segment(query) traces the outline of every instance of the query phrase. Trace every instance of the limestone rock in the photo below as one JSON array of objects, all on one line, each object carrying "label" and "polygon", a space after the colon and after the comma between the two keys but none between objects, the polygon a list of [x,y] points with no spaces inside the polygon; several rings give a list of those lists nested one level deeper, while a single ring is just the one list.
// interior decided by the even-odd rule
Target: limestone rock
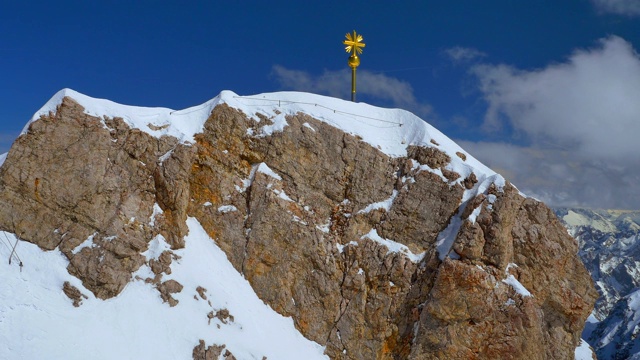
[{"label": "limestone rock", "polygon": [[183,287],[180,283],[174,280],[167,280],[167,281],[157,284],[156,287],[158,290],[163,301],[168,302],[171,307],[175,306],[180,302],[174,298],[173,298],[171,294],[178,293],[182,291]]},{"label": "limestone rock", "polygon": [[157,260],[152,258],[149,262],[149,266],[154,274],[159,275],[163,273],[168,275],[171,274],[171,268],[170,266],[172,262],[172,258],[173,252],[166,250],[161,253]]},{"label": "limestone rock", "polygon": [[67,281],[65,281],[63,285],[63,291],[67,297],[69,297],[73,302],[73,306],[75,307],[79,307],[82,303],[82,298],[87,299],[88,297],[80,292],[80,290],[76,287],[72,285]]},{"label": "limestone rock", "polygon": [[196,289],[197,292],[201,299],[206,300],[207,300],[206,291],[207,291],[206,288],[204,288],[200,286],[199,285]]},{"label": "limestone rock", "polygon": [[193,360],[219,360],[221,355],[224,355],[223,359],[227,360],[236,359],[231,355],[229,356],[225,354],[231,354],[228,350],[223,354],[223,350],[225,350],[225,345],[213,345],[206,347],[204,340],[199,340],[199,345],[194,348],[192,354]]},{"label": "limestone rock", "polygon": [[[246,114],[223,103],[215,107],[192,144],[167,136],[157,138],[130,127],[120,118],[99,118],[85,114],[81,105],[67,96],[55,112],[40,118],[16,141],[0,170],[0,202],[0,227],[48,250],[58,247],[69,260],[68,270],[99,298],[116,297],[143,263],[149,265],[162,298],[174,307],[178,302],[171,295],[183,289],[175,280],[162,281],[163,274],[170,274],[172,258],[170,250],[147,262],[144,254],[153,238],[161,234],[173,249],[183,248],[187,217],[195,217],[263,301],[280,314],[292,317],[296,327],[306,337],[326,347],[326,354],[333,359],[569,359],[579,342],[580,332],[597,296],[590,278],[577,256],[577,245],[543,203],[524,197],[509,183],[479,191],[482,179],[472,173],[463,179],[448,166],[452,160],[434,140],[426,146],[409,145],[406,157],[393,158],[359,138],[302,113],[286,116],[287,125],[281,130],[266,134],[260,130],[274,121],[269,115]],[[208,346],[202,341],[193,349],[193,359],[235,358],[221,346]],[[458,224],[449,252],[439,254],[440,234]],[[211,315],[223,322],[234,320],[223,309]],[[155,203],[163,211],[152,218]],[[198,295],[206,300],[205,289],[197,288]]]},{"label": "limestone rock", "polygon": [[230,314],[228,310],[226,309],[219,309],[213,316],[213,318],[217,318],[219,320],[224,324],[226,324],[229,322],[234,322],[234,316]]}]

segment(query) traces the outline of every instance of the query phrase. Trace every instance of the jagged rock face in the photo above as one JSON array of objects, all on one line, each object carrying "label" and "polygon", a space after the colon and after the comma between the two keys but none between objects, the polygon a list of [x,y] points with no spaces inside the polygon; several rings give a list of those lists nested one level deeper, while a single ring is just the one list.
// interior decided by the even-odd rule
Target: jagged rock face
[{"label": "jagged rock face", "polygon": [[[117,295],[130,279],[132,274],[145,260],[139,253],[145,250],[155,230],[148,223],[157,195],[154,173],[160,170],[156,164],[158,157],[176,145],[176,139],[166,138],[159,141],[136,129],[126,129],[122,120],[110,119],[105,121],[112,129],[105,129],[100,119],[85,115],[82,108],[70,98],[65,98],[57,113],[41,119],[31,124],[28,135],[19,137],[11,148],[11,161],[0,170],[2,202],[9,205],[0,208],[0,222],[4,229],[10,229],[22,238],[34,242],[48,250],[58,247],[69,259],[69,272],[82,279],[85,286],[104,299]],[[98,246],[84,248],[75,254],[73,250],[91,235]]]},{"label": "jagged rock face", "polygon": [[[249,281],[259,297],[279,313],[291,317],[304,336],[326,346],[326,352],[332,359],[464,359],[475,358],[570,359],[597,294],[577,254],[577,245],[543,204],[520,195],[512,185],[494,186],[463,204],[463,194],[478,183],[475,174],[458,183],[460,175],[445,169],[450,159],[435,146],[410,148],[407,157],[392,158],[359,139],[304,114],[287,117],[288,127],[267,136],[252,135],[271,120],[263,116],[259,122],[224,104],[214,108],[195,144],[183,144],[168,136],[158,139],[127,126],[121,119],[99,119],[84,114],[81,105],[66,97],[56,112],[31,124],[28,133],[18,139],[0,170],[0,201],[9,206],[0,207],[0,227],[47,249],[58,247],[70,259],[69,272],[81,279],[86,287],[103,299],[116,296],[146,259],[142,256],[152,238],[161,233],[175,249],[183,246],[187,217],[195,217],[237,268]],[[438,253],[438,237],[460,214],[461,227],[449,253]],[[203,343],[193,351],[194,358],[205,359],[221,353],[223,344],[207,347]],[[168,297],[182,286],[155,281]],[[152,265],[157,276],[169,266],[161,262]],[[394,251],[387,238],[406,246],[404,251]],[[392,198],[391,207],[367,207]],[[150,222],[156,202],[163,211]],[[93,235],[92,247],[80,245]],[[425,171],[420,165],[427,165],[435,171]]]},{"label": "jagged rock face", "polygon": [[[474,251],[481,256],[463,257],[461,261],[447,260],[436,271],[435,283],[427,298],[426,310],[421,313],[420,329],[431,329],[431,335],[419,339],[419,343],[439,358],[519,358],[526,353],[528,358],[571,358],[570,354],[553,347],[544,347],[544,352],[539,345],[559,341],[569,345],[578,339],[585,313],[590,310],[590,303],[584,301],[584,293],[592,302],[595,294],[588,279],[580,283],[568,281],[563,275],[578,270],[585,276],[580,262],[575,259],[567,262],[562,253],[577,253],[577,244],[562,234],[563,228],[553,221],[553,213],[539,202],[519,196],[513,187],[508,187],[504,193],[498,193],[492,212],[484,205],[475,225],[463,227],[457,239],[470,238],[481,239],[475,243],[484,250]],[[511,287],[495,286],[505,277],[504,268],[508,274],[512,274],[532,293],[533,297],[516,295]],[[516,337],[503,337],[508,333],[524,335]],[[442,334],[455,340],[452,345]]]}]

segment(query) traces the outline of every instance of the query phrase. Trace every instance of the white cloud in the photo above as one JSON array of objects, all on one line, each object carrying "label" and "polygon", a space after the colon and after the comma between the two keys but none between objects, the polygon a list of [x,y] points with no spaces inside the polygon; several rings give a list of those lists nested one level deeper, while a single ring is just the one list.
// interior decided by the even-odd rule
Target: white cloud
[{"label": "white cloud", "polygon": [[598,11],[605,13],[610,13],[629,16],[635,16],[640,15],[640,0],[592,0],[592,2]]},{"label": "white cloud", "polygon": [[[430,115],[432,111],[431,106],[417,101],[412,86],[407,82],[382,74],[377,74],[364,70],[357,70],[357,94],[362,94],[389,102],[394,106],[411,111],[422,117]],[[283,88],[293,90],[317,93],[350,100],[351,88],[351,73],[349,69],[334,71],[325,70],[320,76],[314,76],[304,71],[288,69],[279,65],[274,65],[272,69],[272,75]]]},{"label": "white cloud", "polygon": [[468,48],[457,46],[445,50],[444,53],[456,62],[461,63],[470,62],[482,58],[486,56],[486,54],[476,49],[472,48]]},{"label": "white cloud", "polygon": [[627,159],[623,162],[615,163],[583,158],[575,152],[541,148],[536,146],[524,147],[504,143],[459,141],[458,143],[470,153],[513,183],[523,192],[552,206],[573,206],[597,208],[611,208],[640,209],[640,170],[640,159]]},{"label": "white cloud", "polygon": [[472,73],[479,79],[479,87],[488,106],[484,124],[486,131],[507,127],[528,144],[525,148],[499,143],[466,143],[469,151],[481,160],[506,172],[506,176],[522,189],[555,205],[587,205],[593,207],[613,207],[640,208],[640,143],[637,138],[640,133],[640,58],[629,43],[616,36],[601,40],[597,48],[576,51],[565,62],[551,65],[539,70],[525,71],[504,65],[480,65],[472,67]]},{"label": "white cloud", "polygon": [[489,106],[485,120],[485,128],[499,128],[506,121],[515,128],[525,133],[536,143],[551,142],[563,147],[571,147],[591,157],[608,158],[637,155],[640,151],[640,144],[637,140],[640,128],[640,59],[629,43],[618,37],[612,37],[600,41],[600,48],[577,51],[565,63],[551,65],[541,70],[521,71],[505,65],[478,65],[472,71],[480,81],[480,88]]}]

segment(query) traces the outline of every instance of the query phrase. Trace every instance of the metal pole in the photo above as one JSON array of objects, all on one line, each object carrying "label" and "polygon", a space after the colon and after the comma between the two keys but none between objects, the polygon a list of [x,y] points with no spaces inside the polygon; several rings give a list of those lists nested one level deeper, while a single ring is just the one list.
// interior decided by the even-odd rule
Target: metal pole
[{"label": "metal pole", "polygon": [[352,69],[352,80],[351,99],[352,103],[356,101],[356,68],[360,65],[360,60],[357,54],[362,53],[362,49],[366,45],[361,41],[363,40],[362,35],[358,35],[354,29],[353,34],[347,33],[346,38],[342,43],[347,46],[345,48],[346,52],[351,53],[351,55],[348,60],[348,64]]},{"label": "metal pole", "polygon": [[12,258],[15,251],[15,249],[18,243],[19,239],[16,239],[16,241],[15,245],[14,245],[11,253],[9,259],[9,264],[11,264],[11,258]]},{"label": "metal pole", "polygon": [[351,101],[354,102],[356,101],[356,69],[354,66],[352,69],[352,84],[351,97]]}]

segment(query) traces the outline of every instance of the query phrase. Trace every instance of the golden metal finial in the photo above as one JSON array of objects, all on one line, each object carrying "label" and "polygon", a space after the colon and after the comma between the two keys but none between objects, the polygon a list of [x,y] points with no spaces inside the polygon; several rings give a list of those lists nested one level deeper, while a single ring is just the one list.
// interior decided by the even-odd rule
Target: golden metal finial
[{"label": "golden metal finial", "polygon": [[354,29],[353,34],[349,33],[346,34],[346,40],[343,41],[343,44],[346,45],[345,50],[353,55],[361,54],[363,52],[362,48],[366,46],[366,44],[362,43],[363,39],[362,35],[357,34]]},{"label": "golden metal finial", "polygon": [[343,40],[343,44],[346,45],[345,49],[347,53],[352,53],[348,60],[348,64],[352,69],[352,93],[351,100],[355,102],[356,84],[356,69],[360,64],[360,60],[357,55],[363,52],[362,48],[363,48],[367,45],[361,41],[363,41],[363,36],[359,34],[358,35],[354,29],[353,34],[349,33],[346,34],[346,40]]}]

